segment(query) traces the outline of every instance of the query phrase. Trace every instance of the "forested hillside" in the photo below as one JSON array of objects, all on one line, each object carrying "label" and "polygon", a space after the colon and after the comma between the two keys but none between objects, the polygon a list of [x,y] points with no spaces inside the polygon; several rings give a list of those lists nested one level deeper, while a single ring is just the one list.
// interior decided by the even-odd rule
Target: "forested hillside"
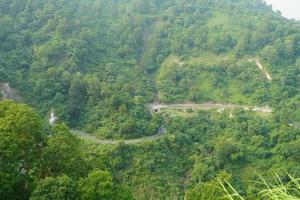
[{"label": "forested hillside", "polygon": [[[255,199],[263,186],[253,182],[259,179],[255,171],[263,175],[272,184],[271,173],[275,170],[286,184],[290,179],[286,172],[299,178],[300,90],[300,25],[298,21],[288,20],[275,12],[261,0],[30,0],[0,0],[0,98],[11,98],[25,104],[4,101],[0,103],[0,199],[62,199],[184,199],[218,199],[225,195],[218,180],[230,182],[240,194],[249,199]],[[141,139],[134,143],[95,143],[92,137],[84,138],[85,133],[93,134],[95,138],[110,142],[119,139]],[[208,102],[214,105],[226,105],[232,109],[195,109],[196,106]],[[174,105],[181,103],[186,109],[167,108],[153,111],[156,105]],[[50,113],[57,119],[53,126],[48,124]],[[267,108],[267,112],[255,112],[256,107]],[[72,133],[79,131],[79,137]]]},{"label": "forested hillside", "polygon": [[[72,134],[66,125],[56,125],[55,127],[43,126],[41,120],[33,110],[26,105],[14,103],[10,101],[0,102],[0,147],[1,153],[0,172],[0,194],[3,199],[32,199],[36,200],[53,199],[160,199],[192,199],[224,199],[225,192],[217,180],[229,181],[241,194],[249,199],[256,199],[260,191],[265,188],[256,172],[262,174],[270,184],[276,184],[272,174],[276,171],[284,183],[290,180],[287,172],[299,178],[299,140],[300,129],[289,126],[274,119],[259,116],[252,112],[236,110],[233,118],[228,118],[228,113],[208,112],[200,112],[189,118],[176,117],[169,120],[166,124],[169,134],[162,138],[155,141],[147,141],[133,145],[125,145],[124,143],[103,145],[95,144],[91,141],[81,140]],[[296,197],[298,193],[291,188]]]},{"label": "forested hillside", "polygon": [[[283,18],[260,1],[232,1],[228,0],[216,1],[175,0],[171,1],[144,1],[140,0],[124,1],[67,1],[9,1],[1,0],[1,82],[8,81],[19,90],[26,102],[36,107],[46,117],[52,108],[62,122],[67,122],[71,127],[75,127],[107,137],[121,137],[130,138],[153,134],[158,124],[148,113],[145,105],[153,101],[158,93],[161,101],[166,102],[190,101],[199,102],[207,101],[275,105],[288,102],[288,109],[297,110],[298,88],[300,35],[299,24]],[[272,82],[266,79],[255,64],[253,58],[259,58],[273,78]],[[299,118],[291,113],[290,117]]]}]

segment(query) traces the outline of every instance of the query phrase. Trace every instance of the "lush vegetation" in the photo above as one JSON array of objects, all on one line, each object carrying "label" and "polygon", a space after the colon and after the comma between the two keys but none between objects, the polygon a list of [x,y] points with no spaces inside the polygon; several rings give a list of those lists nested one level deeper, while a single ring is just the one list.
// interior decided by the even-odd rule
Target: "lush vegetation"
[{"label": "lush vegetation", "polygon": [[267,181],[273,183],[272,175],[275,170],[280,175],[282,183],[290,181],[286,171],[299,178],[299,154],[300,130],[289,126],[272,118],[259,117],[254,113],[236,110],[232,118],[228,117],[229,113],[207,112],[200,111],[190,118],[176,117],[167,122],[167,126],[169,134],[161,139],[135,145],[125,145],[121,143],[117,145],[93,145],[93,141],[87,142],[72,135],[66,125],[58,125],[54,127],[43,126],[40,119],[34,111],[26,105],[14,103],[10,101],[0,102],[0,150],[1,154],[0,177],[0,195],[6,199],[100,199],[179,199],[186,196],[190,199],[217,199],[225,196],[218,179],[232,184],[240,194],[254,200],[260,190],[265,189],[264,185],[257,183],[261,180],[254,172],[258,171],[265,177],[270,177]]},{"label": "lush vegetation", "polygon": [[[1,81],[8,81],[19,90],[26,102],[37,108],[43,116],[48,116],[52,107],[61,121],[66,123],[73,128],[83,129],[103,137],[131,138],[154,134],[158,126],[157,121],[147,112],[146,104],[152,102],[157,92],[162,102],[186,101],[190,100],[196,102],[210,101],[221,102],[277,105],[281,103],[287,106],[285,113],[290,110],[299,112],[297,101],[299,97],[299,85],[297,79],[299,75],[300,35],[299,25],[295,22],[284,19],[260,1],[200,0],[193,0],[182,2],[178,0],[168,1],[146,1],[142,0],[112,1],[55,0],[51,1],[13,1],[4,0],[0,2],[1,16],[0,75]],[[274,78],[272,82],[267,81],[253,62],[247,60],[258,56],[263,64]],[[297,115],[289,115],[291,119],[298,119]]]},{"label": "lush vegetation", "polygon": [[[287,175],[290,180],[289,182],[285,183],[283,183],[281,179],[276,172],[275,174],[274,172],[274,177],[276,184],[272,184],[268,183],[265,179],[258,174],[257,174],[261,179],[259,183],[265,186],[265,189],[261,191],[260,192],[257,196],[263,199],[280,200],[290,200],[299,199],[299,192],[300,190],[299,179],[297,179],[288,174]],[[223,188],[226,193],[228,198],[232,200],[237,199],[243,200],[246,198],[244,198],[232,187],[230,183],[226,182],[224,184],[223,182],[219,180],[220,183],[222,188]]]},{"label": "lush vegetation", "polygon": [[96,165],[96,162],[89,162],[89,157],[84,150],[84,147],[80,140],[71,134],[69,129],[64,125],[58,125],[50,129],[43,126],[41,120],[35,112],[28,106],[21,104],[16,104],[11,101],[5,101],[0,103],[0,150],[1,154],[0,171],[0,196],[4,199],[32,199],[36,200],[49,199],[120,199],[120,195],[125,199],[131,199],[131,195],[128,189],[120,184],[112,175],[108,168],[100,165]]},{"label": "lush vegetation", "polygon": [[[171,199],[212,199],[233,198],[257,199],[261,191],[268,197],[269,193],[261,183],[262,179],[255,172],[262,174],[263,180],[282,195],[299,198],[299,193],[281,186],[297,188],[298,181],[291,177],[300,177],[300,131],[297,124],[300,120],[300,33],[299,22],[285,19],[260,0],[96,0],[0,0],[0,84],[9,82],[22,98],[25,104],[4,101],[0,102],[0,197],[4,199]],[[270,115],[258,115],[253,112],[236,109],[220,113],[215,111],[195,111],[191,109],[175,114],[167,110],[161,114],[150,114],[148,105],[156,100],[164,103],[187,102],[201,103],[208,101],[224,103],[271,106],[275,111]],[[167,130],[167,135],[159,139],[132,145],[119,144],[101,145],[77,137],[70,131],[76,129],[93,133],[98,137],[132,139],[156,134],[162,124]],[[55,126],[47,125],[51,109],[59,119]],[[272,76],[272,81],[265,77],[264,70]],[[258,59],[265,69],[261,70],[257,66]],[[278,174],[278,179],[272,179],[275,170]]]}]

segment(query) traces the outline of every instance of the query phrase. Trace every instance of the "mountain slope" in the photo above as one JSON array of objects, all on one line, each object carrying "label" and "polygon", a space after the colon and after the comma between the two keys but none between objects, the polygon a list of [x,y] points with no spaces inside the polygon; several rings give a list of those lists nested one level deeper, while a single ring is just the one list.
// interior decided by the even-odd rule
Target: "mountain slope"
[{"label": "mountain slope", "polygon": [[[50,109],[54,110],[60,121],[66,122],[72,127],[96,133],[101,136],[133,138],[152,134],[159,126],[157,120],[152,118],[146,107],[159,94],[162,102],[181,102],[190,101],[199,102],[212,101],[220,103],[253,104],[276,106],[280,104],[287,105],[294,105],[292,98],[299,98],[299,78],[300,32],[298,23],[284,19],[261,1],[203,0],[142,1],[144,0],[108,1],[57,0],[43,1],[1,1],[1,46],[1,76],[18,89],[26,101],[39,109],[44,116],[49,115]],[[273,79],[269,81],[255,64],[248,59],[259,59]],[[298,104],[295,108],[287,107],[285,113],[291,110],[300,110]],[[289,120],[296,119],[291,115]]]},{"label": "mountain slope", "polygon": [[[9,86],[42,116],[26,105],[7,101],[0,101],[0,196],[6,199],[92,199],[203,199],[208,200],[225,199],[218,180],[230,182],[240,194],[250,200],[258,199],[257,194],[264,188],[259,182],[256,171],[266,178],[276,170],[281,181],[265,178],[273,185],[289,183],[291,178],[286,172],[296,177],[300,177],[300,110],[299,78],[300,56],[300,33],[299,22],[286,20],[260,0],[33,0],[0,0],[0,88]],[[51,111],[52,119],[58,118],[55,124],[49,125],[48,119]]]}]

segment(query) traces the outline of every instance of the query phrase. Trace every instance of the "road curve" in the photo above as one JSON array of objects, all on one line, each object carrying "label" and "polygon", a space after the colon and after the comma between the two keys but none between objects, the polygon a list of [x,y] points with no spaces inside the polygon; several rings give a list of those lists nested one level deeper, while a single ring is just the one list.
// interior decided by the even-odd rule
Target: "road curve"
[{"label": "road curve", "polygon": [[[158,112],[163,108],[186,109],[199,109],[206,110],[215,109],[219,111],[230,110],[239,108],[242,109],[256,112],[271,113],[273,109],[267,106],[263,107],[251,106],[242,105],[224,104],[217,104],[209,102],[206,103],[200,104],[191,103],[173,104],[164,104],[154,103],[149,105],[151,112]],[[166,129],[162,126],[158,131],[158,133],[152,136],[144,137],[136,139],[126,140],[100,139],[90,134],[81,131],[73,130],[72,131],[73,134],[79,136],[79,137],[94,143],[96,144],[111,145],[115,145],[121,143],[123,143],[127,145],[133,145],[156,140],[163,137],[166,133]]]},{"label": "road curve", "polygon": [[161,127],[156,135],[145,137],[140,138],[136,139],[126,140],[119,140],[103,139],[99,139],[96,137],[90,134],[82,132],[83,131],[72,130],[71,132],[75,135],[79,136],[79,137],[94,143],[97,144],[110,145],[115,145],[121,143],[123,143],[127,145],[131,145],[138,144],[142,143],[156,140],[163,137],[166,133],[166,129],[163,127]]}]

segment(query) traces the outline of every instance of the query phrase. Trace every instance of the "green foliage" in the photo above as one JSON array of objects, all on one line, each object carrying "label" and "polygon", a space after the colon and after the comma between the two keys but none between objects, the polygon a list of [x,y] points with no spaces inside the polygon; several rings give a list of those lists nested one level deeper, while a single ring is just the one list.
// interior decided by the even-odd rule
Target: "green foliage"
[{"label": "green foliage", "polygon": [[220,188],[218,180],[220,179],[224,181],[230,181],[231,177],[229,173],[224,172],[220,174],[214,179],[206,183],[201,183],[195,186],[187,192],[185,196],[185,200],[198,200],[200,199],[215,200],[223,199],[223,195],[224,196],[221,188]]},{"label": "green foliage", "polygon": [[[115,138],[133,138],[154,134],[148,122],[154,123],[145,105],[154,99],[157,92],[163,102],[189,101],[200,102],[208,101],[250,104],[262,104],[277,105],[285,99],[299,96],[299,88],[296,81],[300,71],[295,68],[299,55],[300,31],[296,22],[285,20],[260,0],[248,1],[213,0],[208,2],[204,0],[190,1],[183,3],[179,0],[161,2],[156,0],[100,1],[67,0],[65,1],[27,0],[21,3],[14,1],[5,1],[1,5],[1,14],[0,77],[1,81],[9,81],[20,90],[26,101],[37,108],[45,117],[53,107],[59,119],[73,128],[82,129],[89,132],[93,132],[102,137]],[[264,66],[274,78],[269,83],[254,63],[249,63],[248,58],[259,57]],[[135,102],[135,98],[141,98],[141,103]],[[124,105],[127,109],[124,113]]]},{"label": "green foliage", "polygon": [[32,181],[32,174],[35,173],[34,168],[37,164],[36,157],[40,154],[41,148],[40,146],[43,141],[42,136],[42,125],[41,121],[35,112],[29,107],[23,104],[16,104],[11,101],[2,101],[0,104],[0,153],[1,160],[0,165],[0,194],[4,199],[24,198],[28,195],[26,190],[28,189],[29,185]]},{"label": "green foliage", "polygon": [[118,185],[113,182],[113,178],[111,174],[107,171],[98,170],[96,169],[89,173],[87,177],[85,178],[81,178],[78,183],[78,187],[81,195],[80,195],[79,199],[97,200],[98,199],[116,199],[129,200],[133,199],[133,198],[129,190],[125,187],[121,185]]},{"label": "green foliage", "polygon": [[60,174],[66,174],[72,177],[77,177],[82,175],[87,169],[82,156],[82,150],[81,145],[79,139],[72,135],[68,127],[64,125],[59,125],[53,128],[53,132],[50,136],[47,142],[42,151],[41,157],[42,159],[41,163],[43,171],[43,176],[56,176]]},{"label": "green foliage", "polygon": [[44,199],[51,200],[73,200],[77,198],[76,184],[72,179],[65,175],[54,178],[52,177],[48,177],[39,181],[37,184],[37,186],[33,192],[31,197],[29,198],[32,200],[46,200]]},{"label": "green foliage", "polygon": [[[99,170],[89,174],[88,178],[84,178],[89,170],[93,169],[94,162],[89,160],[89,155],[85,153],[85,146],[76,136],[72,135],[69,129],[66,125],[59,125],[52,127],[44,128],[40,118],[33,109],[24,104],[18,104],[11,101],[0,101],[0,108],[0,192],[1,198],[8,199],[83,199],[80,197],[99,199],[99,197],[107,199],[124,199],[132,199],[129,190],[113,180],[113,176],[109,172]],[[91,193],[90,188],[94,188],[94,193]],[[103,164],[103,168],[107,167]],[[105,157],[106,161],[109,158]]]},{"label": "green foliage", "polygon": [[[138,62],[142,63],[139,58],[143,57],[142,53],[144,26],[152,20],[142,13],[131,17],[121,10],[127,5],[118,1],[114,2],[100,1],[95,2],[78,0],[74,1],[33,1],[29,0],[21,3],[14,1],[4,3],[0,5],[5,12],[1,12],[1,19],[0,24],[2,28],[0,36],[3,41],[0,46],[0,81],[9,81],[20,90],[26,101],[38,108],[45,117],[53,107],[59,119],[74,128],[84,129],[91,132],[95,132],[100,128],[107,129],[113,123],[116,128],[120,130],[116,135],[108,133],[108,137],[119,137],[132,138],[137,136],[154,134],[149,128],[147,122],[152,120],[144,103],[151,98],[153,87],[149,78],[144,76],[144,70],[136,66]],[[134,129],[123,127],[122,118],[130,118],[138,122],[133,125]],[[122,104],[128,108],[126,113],[122,112],[120,117],[117,112]],[[133,12],[135,8],[134,0],[128,6]],[[137,98],[142,98],[142,103],[133,102]],[[138,131],[138,129],[146,129],[146,131]],[[151,6],[146,3],[145,8]],[[116,122],[115,118],[121,120]]]},{"label": "green foliage", "polygon": [[81,199],[85,200],[91,199],[89,200],[106,199],[114,199],[112,177],[109,172],[98,170],[92,171],[94,172],[89,173],[88,177],[84,178],[79,181],[79,188],[82,194]]},{"label": "green foliage", "polygon": [[[274,184],[268,182],[262,177],[258,174],[261,180],[258,183],[264,186],[267,189],[262,189],[257,196],[258,199],[283,200],[296,200],[300,199],[299,191],[300,191],[299,179],[297,179],[293,177],[289,174],[287,174],[289,181],[285,181],[284,183],[277,173],[274,173],[274,178],[276,183]],[[228,181],[224,180],[219,180],[220,183],[226,194],[227,198],[228,199],[232,200],[237,199],[244,200],[244,198],[240,195],[238,193],[231,185]],[[228,185],[228,190],[225,185],[225,184]]]}]

